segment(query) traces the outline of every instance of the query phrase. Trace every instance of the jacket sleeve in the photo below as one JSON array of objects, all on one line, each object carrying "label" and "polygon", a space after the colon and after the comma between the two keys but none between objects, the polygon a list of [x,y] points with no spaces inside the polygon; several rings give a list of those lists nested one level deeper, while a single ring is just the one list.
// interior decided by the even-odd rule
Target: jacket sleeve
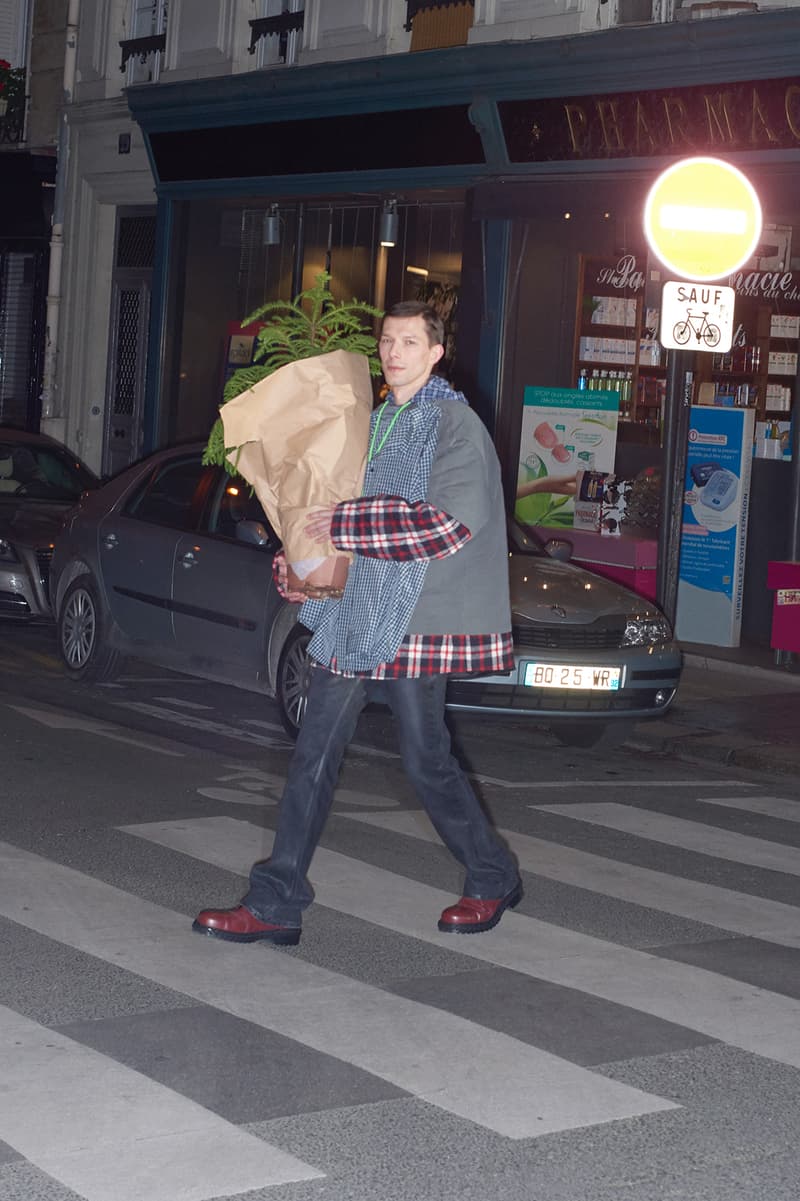
[{"label": "jacket sleeve", "polygon": [[470,530],[446,512],[425,501],[412,503],[398,496],[373,496],[359,498],[340,503],[335,509],[331,528],[332,540],[338,548],[352,551],[368,557],[399,560],[442,558],[455,553],[470,537]]}]

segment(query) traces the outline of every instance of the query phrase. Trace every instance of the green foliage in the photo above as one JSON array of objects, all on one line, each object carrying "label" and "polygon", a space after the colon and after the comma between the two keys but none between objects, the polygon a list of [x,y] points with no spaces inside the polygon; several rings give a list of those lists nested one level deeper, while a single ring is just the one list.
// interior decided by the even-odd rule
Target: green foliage
[{"label": "green foliage", "polygon": [[[383,315],[379,309],[354,299],[347,302],[334,303],[329,290],[330,276],[326,271],[316,275],[315,286],[302,292],[292,301],[276,301],[265,304],[244,320],[243,326],[260,320],[267,322],[256,336],[255,364],[236,371],[226,383],[223,396],[226,402],[288,363],[337,350],[343,350],[366,355],[371,376],[379,376],[381,369],[376,340],[369,323]],[[234,448],[225,448],[222,422],[219,418],[213,427],[203,457],[204,464],[222,464],[233,474],[233,468],[227,456]]]}]

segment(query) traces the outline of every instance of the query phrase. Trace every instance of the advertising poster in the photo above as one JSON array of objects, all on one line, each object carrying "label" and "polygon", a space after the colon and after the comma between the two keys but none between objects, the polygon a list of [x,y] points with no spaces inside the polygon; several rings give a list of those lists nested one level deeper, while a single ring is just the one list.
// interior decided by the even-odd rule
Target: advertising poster
[{"label": "advertising poster", "polygon": [[676,634],[680,640],[723,646],[738,646],[740,639],[745,556],[755,410],[702,406],[691,407],[687,457],[677,607]]},{"label": "advertising poster", "polygon": [[580,472],[613,472],[619,411],[619,392],[547,388],[529,386],[525,388],[515,515],[523,524],[572,528],[577,480]]}]

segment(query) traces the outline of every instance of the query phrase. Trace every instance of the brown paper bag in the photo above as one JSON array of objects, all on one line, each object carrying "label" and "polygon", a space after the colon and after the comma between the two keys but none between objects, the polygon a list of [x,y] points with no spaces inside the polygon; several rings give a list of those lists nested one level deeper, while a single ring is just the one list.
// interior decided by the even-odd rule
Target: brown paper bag
[{"label": "brown paper bag", "polygon": [[311,597],[342,595],[351,555],[311,540],[303,532],[308,511],[361,495],[366,464],[373,399],[367,357],[341,350],[289,363],[220,408],[226,445],[239,448],[228,456],[241,475],[252,485],[272,525],[284,543],[290,587]]}]

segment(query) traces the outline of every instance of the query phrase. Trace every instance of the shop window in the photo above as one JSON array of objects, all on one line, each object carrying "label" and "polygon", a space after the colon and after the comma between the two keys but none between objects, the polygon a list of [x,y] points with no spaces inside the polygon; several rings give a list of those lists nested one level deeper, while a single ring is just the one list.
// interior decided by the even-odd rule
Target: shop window
[{"label": "shop window", "polygon": [[466,44],[474,18],[474,0],[408,0],[406,29],[411,31],[410,51],[428,50]]},{"label": "shop window", "polygon": [[127,85],[158,81],[162,56],[165,50],[168,7],[168,0],[131,0],[129,20],[130,37],[120,43],[122,50],[121,69],[126,72]]},{"label": "shop window", "polygon": [[259,0],[259,18],[250,21],[251,31],[251,40],[249,51],[257,55],[257,66],[261,68],[281,64],[295,64],[302,42],[302,33],[304,25],[304,0]]}]

